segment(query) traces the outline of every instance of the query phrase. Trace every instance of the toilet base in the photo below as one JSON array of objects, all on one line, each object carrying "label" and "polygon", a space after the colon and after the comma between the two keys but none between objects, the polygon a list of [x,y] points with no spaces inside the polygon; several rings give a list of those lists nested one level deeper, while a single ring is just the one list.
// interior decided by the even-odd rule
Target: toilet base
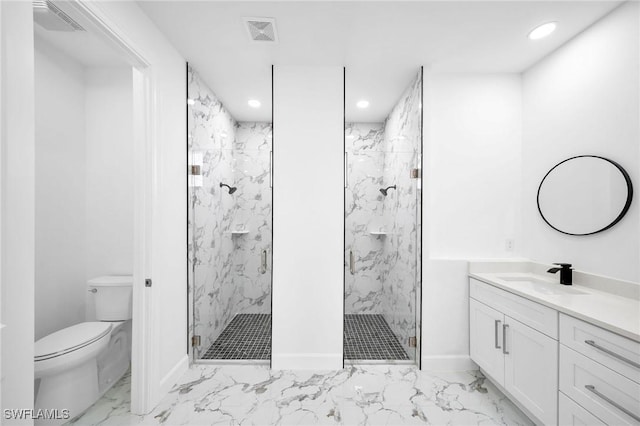
[{"label": "toilet base", "polygon": [[63,413],[63,410],[69,410],[69,419],[36,419],[35,425],[62,425],[83,412],[93,404],[99,397],[97,366],[96,359],[92,358],[86,362],[72,369],[41,379],[35,403],[36,412],[40,410],[55,410],[59,413]]}]

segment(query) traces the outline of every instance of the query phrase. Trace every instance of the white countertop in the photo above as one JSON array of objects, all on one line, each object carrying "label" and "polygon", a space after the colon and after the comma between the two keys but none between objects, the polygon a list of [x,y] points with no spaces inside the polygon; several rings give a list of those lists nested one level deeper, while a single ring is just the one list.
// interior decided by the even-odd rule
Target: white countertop
[{"label": "white countertop", "polygon": [[[468,277],[470,277],[541,304],[558,311],[593,324],[636,341],[640,342],[640,300],[636,297],[627,297],[606,291],[601,288],[596,288],[578,283],[574,283],[571,288],[584,294],[546,294],[524,287],[516,282],[503,280],[499,276],[505,272],[474,272],[472,267]],[[530,278],[544,281],[550,284],[566,287],[558,283],[558,276],[548,276],[527,272],[510,272],[510,275],[522,276],[523,279]]]}]

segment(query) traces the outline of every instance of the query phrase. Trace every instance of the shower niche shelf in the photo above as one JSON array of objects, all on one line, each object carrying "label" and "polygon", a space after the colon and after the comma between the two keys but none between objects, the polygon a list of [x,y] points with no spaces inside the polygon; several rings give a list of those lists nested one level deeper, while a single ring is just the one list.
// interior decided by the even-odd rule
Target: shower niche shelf
[{"label": "shower niche shelf", "polygon": [[368,232],[371,233],[369,234],[380,237],[381,236],[385,236],[389,234],[389,232],[381,230],[375,231],[373,230]]},{"label": "shower niche shelf", "polygon": [[234,230],[226,232],[226,233],[231,235],[233,236],[237,235],[241,235],[248,234],[249,232],[249,230],[244,229],[242,230]]}]

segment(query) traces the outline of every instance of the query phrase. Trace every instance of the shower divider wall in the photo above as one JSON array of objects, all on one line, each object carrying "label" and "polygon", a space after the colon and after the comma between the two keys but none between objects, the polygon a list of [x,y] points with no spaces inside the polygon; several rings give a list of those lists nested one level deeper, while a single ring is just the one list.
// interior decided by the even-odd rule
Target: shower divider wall
[{"label": "shower divider wall", "polygon": [[[192,347],[192,360],[199,360],[237,314],[271,314],[271,217],[272,199],[270,182],[271,122],[237,122],[193,69],[188,66],[188,142],[190,179],[189,184],[189,294],[190,300],[189,337],[200,336],[199,346]],[[238,188],[232,194],[222,183]]]}]

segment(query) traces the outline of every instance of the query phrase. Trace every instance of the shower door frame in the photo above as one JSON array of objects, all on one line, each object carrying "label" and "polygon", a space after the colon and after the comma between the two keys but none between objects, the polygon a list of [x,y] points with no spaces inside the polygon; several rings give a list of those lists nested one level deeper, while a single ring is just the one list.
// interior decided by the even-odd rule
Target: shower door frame
[{"label": "shower door frame", "polygon": [[[187,294],[187,352],[190,363],[194,364],[217,365],[268,365],[272,369],[273,351],[272,346],[268,360],[234,359],[206,359],[198,358],[194,347],[195,327],[196,323],[195,312],[195,250],[192,256],[188,248],[190,244],[195,248],[196,246],[194,240],[189,238],[190,229],[195,223],[195,209],[191,197],[191,189],[190,180],[191,172],[188,166],[187,171],[187,186],[186,197],[187,219],[187,231]],[[271,244],[267,255],[270,283],[270,300],[269,315],[271,315],[271,339],[273,336],[273,263],[274,219],[273,215],[274,197],[274,189],[273,185],[274,171],[273,152],[275,140],[273,103],[274,95],[274,64],[270,66],[271,75],[271,147],[269,153],[269,185],[271,197]],[[187,163],[191,165],[189,141],[189,105],[186,105],[186,147]],[[189,97],[189,62],[185,62],[186,73],[185,86],[187,97]]]},{"label": "shower door frame", "polygon": [[[416,236],[416,268],[415,287],[416,299],[415,311],[416,321],[415,330],[416,336],[415,358],[411,364],[422,370],[422,322],[423,314],[422,309],[423,267],[423,232],[424,171],[424,71],[424,66],[419,66],[420,82],[420,149],[416,166],[418,167],[418,175],[415,186],[420,189],[420,196],[416,204],[416,224],[419,224],[419,232]],[[343,335],[346,328],[346,290],[347,270],[350,266],[345,258],[347,251],[346,237],[347,232],[345,215],[343,234],[343,257],[344,261],[343,276]],[[343,198],[346,213],[348,181],[348,154],[346,148],[346,135],[343,130],[344,179]],[[346,129],[347,122],[346,115],[346,68],[345,66],[343,79],[344,83],[343,88],[343,129]],[[363,364],[405,364],[403,361],[379,361],[364,360]],[[346,364],[343,346],[343,369]],[[349,364],[359,364],[359,361],[349,361]]]}]

